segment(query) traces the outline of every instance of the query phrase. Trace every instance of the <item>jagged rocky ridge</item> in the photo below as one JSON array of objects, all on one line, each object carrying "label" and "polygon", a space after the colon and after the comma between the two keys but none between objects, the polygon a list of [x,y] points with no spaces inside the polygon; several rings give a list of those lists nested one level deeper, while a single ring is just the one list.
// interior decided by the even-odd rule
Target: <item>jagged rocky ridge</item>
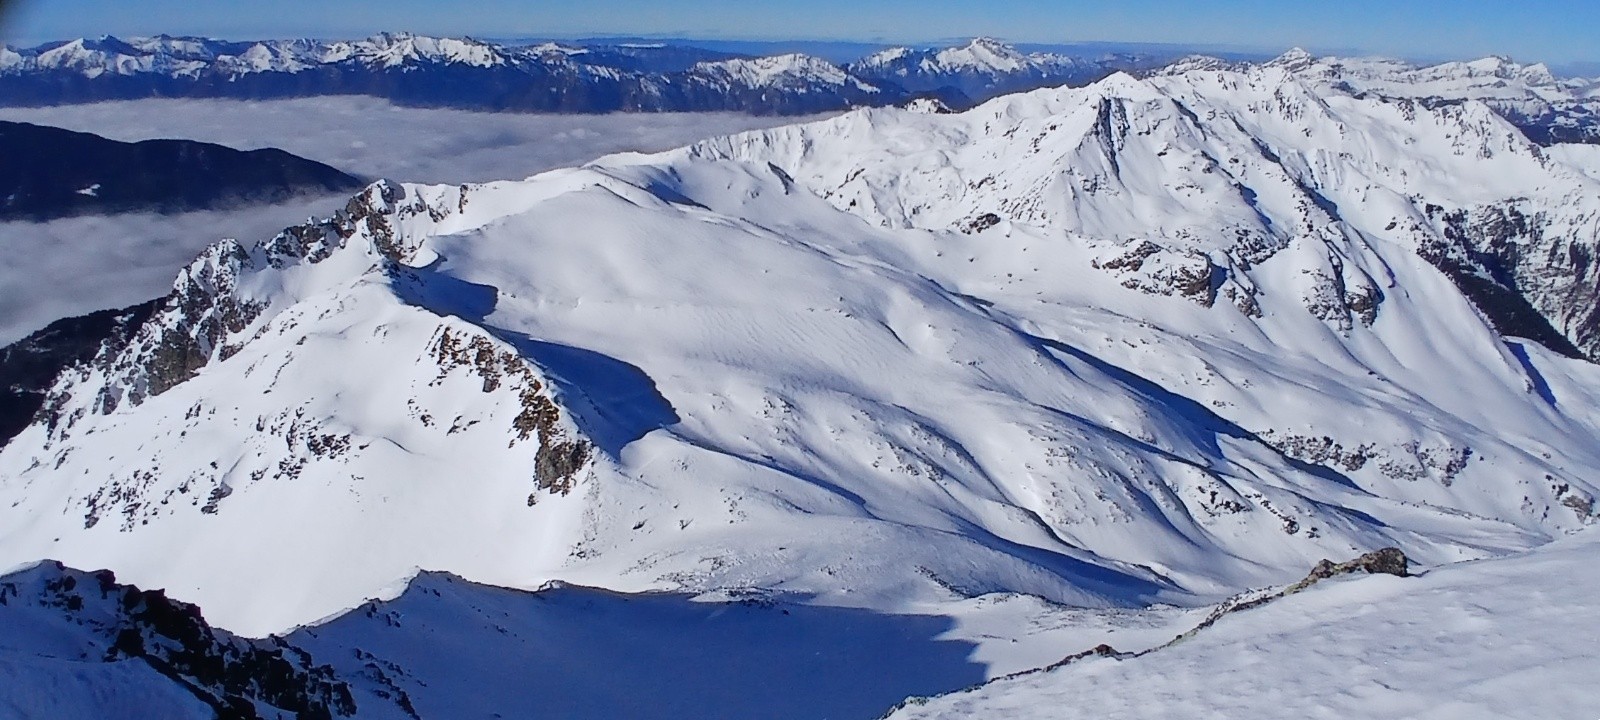
[{"label": "jagged rocky ridge", "polygon": [[137,330],[157,307],[160,301],[153,301],[123,309],[100,311],[83,316],[59,320],[15,343],[0,349],[0,446],[8,441],[30,423],[44,403],[45,394],[65,369],[92,360],[105,344],[119,345],[125,342],[128,335]]},{"label": "jagged rocky ridge", "polygon": [[[0,691],[0,703],[27,716],[35,713],[77,717],[78,712],[159,714],[164,717],[209,717],[234,720],[289,716],[308,720],[350,717],[381,710],[376,707],[358,707],[349,684],[302,649],[277,637],[251,641],[211,627],[195,606],[168,598],[164,593],[120,584],[111,571],[84,572],[47,562],[0,577],[0,626],[8,629],[0,644],[0,659],[9,687]],[[105,669],[77,672],[98,663]],[[376,706],[378,698],[363,698]]]},{"label": "jagged rocky ridge", "polygon": [[[403,268],[415,249],[403,230],[416,215],[434,223],[448,217],[449,210],[408,195],[403,187],[381,181],[352,199],[341,213],[325,221],[290,228],[269,242],[248,250],[231,240],[214,245],[183,272],[166,298],[141,308],[125,322],[118,322],[90,358],[73,365],[46,395],[35,420],[48,428],[53,442],[66,439],[86,413],[109,415],[124,406],[137,406],[192,378],[210,363],[229,359],[251,338],[247,331],[266,332],[262,319],[275,309],[271,298],[253,297],[240,281],[255,272],[321,263],[357,237],[377,265],[371,269],[403,288],[419,280]],[[452,374],[476,375],[485,394],[505,386],[517,392],[518,411],[511,420],[512,445],[530,440],[537,444],[535,481],[527,502],[534,505],[538,491],[570,493],[574,477],[588,459],[592,447],[584,441],[568,439],[558,408],[550,401],[545,382],[521,357],[485,335],[440,326],[427,349],[439,372],[432,385]],[[308,457],[337,457],[351,450],[349,435],[317,434],[297,423],[302,411],[281,430],[293,450],[300,444]],[[119,505],[127,528],[137,516],[153,509],[125,495],[128,488],[110,489],[111,505]],[[212,482],[203,512],[215,512],[217,503],[232,491],[227,485]],[[90,501],[84,525],[92,528],[106,509],[98,492]],[[307,459],[303,456],[279,462],[277,474],[296,475]],[[96,388],[91,406],[72,409],[74,396],[87,387]],[[458,208],[464,208],[465,188],[459,188]],[[270,468],[263,468],[251,477],[265,477]],[[179,493],[191,493],[186,482]],[[262,418],[256,430],[267,429]],[[191,499],[197,505],[201,488]]]},{"label": "jagged rocky ridge", "polygon": [[[1419,250],[1447,232],[1428,205],[1454,210],[1525,198],[1568,236],[1593,243],[1592,179],[1546,154],[1484,105],[1438,107],[1321,89],[1264,68],[1133,79],[1003,98],[960,116],[868,109],[823,122],[727,138],[656,156],[620,156],[519,182],[453,187],[374,184],[337,217],[291,229],[254,247],[220,242],[177,278],[173,293],[128,342],[68,371],[52,388],[43,415],[0,453],[0,557],[110,566],[191,600],[245,632],[271,632],[352,606],[421,565],[497,585],[530,586],[555,577],[623,590],[775,588],[829,602],[883,609],[1010,591],[1096,608],[1201,603],[1295,575],[1317,559],[1394,545],[1426,565],[1517,550],[1594,523],[1594,366],[1503,335]],[[259,572],[279,579],[265,591],[250,580]]]},{"label": "jagged rocky ridge", "polygon": [[240,638],[208,624],[197,608],[149,591],[116,583],[110,572],[87,573],[46,562],[0,578],[0,713],[25,717],[281,718],[356,718],[408,720],[441,717],[761,717],[788,720],[822,717],[871,717],[906,694],[951,690],[983,678],[982,666],[967,659],[973,644],[939,636],[952,627],[949,619],[926,616],[880,616],[860,609],[816,607],[758,594],[718,598],[663,593],[630,595],[557,583],[529,592],[477,585],[443,573],[420,573],[395,597],[366,603],[311,626],[257,640]]}]

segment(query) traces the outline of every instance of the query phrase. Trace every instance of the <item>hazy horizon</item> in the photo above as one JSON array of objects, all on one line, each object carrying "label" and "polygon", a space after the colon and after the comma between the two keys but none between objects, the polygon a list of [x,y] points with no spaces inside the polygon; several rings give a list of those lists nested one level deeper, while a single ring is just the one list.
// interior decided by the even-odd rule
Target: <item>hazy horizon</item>
[{"label": "hazy horizon", "polygon": [[172,34],[238,39],[290,37],[353,38],[385,31],[409,31],[432,35],[569,39],[619,37],[754,43],[828,43],[874,45],[938,45],[975,36],[990,36],[1020,45],[1148,45],[1262,54],[1299,46],[1320,54],[1384,55],[1421,61],[1501,55],[1555,65],[1593,65],[1600,60],[1600,5],[1569,0],[1545,0],[1514,4],[1481,1],[1388,3],[1360,0],[1313,8],[1249,0],[1224,0],[1201,7],[1172,0],[1138,0],[1118,4],[1008,0],[979,8],[956,3],[883,0],[873,3],[846,3],[841,0],[781,1],[754,7],[717,0],[691,0],[667,4],[627,0],[596,0],[580,9],[556,4],[530,8],[505,0],[493,0],[458,6],[414,0],[285,1],[257,9],[224,3],[198,5],[160,0],[131,5],[102,0],[11,0],[0,18],[0,41],[21,46],[77,37]]}]

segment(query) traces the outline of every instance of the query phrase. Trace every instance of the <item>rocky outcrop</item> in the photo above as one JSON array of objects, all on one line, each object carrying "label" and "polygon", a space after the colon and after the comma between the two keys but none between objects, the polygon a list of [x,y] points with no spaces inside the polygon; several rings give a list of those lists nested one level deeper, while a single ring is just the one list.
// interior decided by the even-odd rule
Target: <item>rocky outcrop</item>
[{"label": "rocky outcrop", "polygon": [[1227,615],[1259,607],[1287,596],[1301,592],[1320,582],[1337,576],[1358,573],[1391,575],[1401,577],[1409,577],[1409,560],[1399,548],[1388,547],[1367,553],[1349,561],[1338,563],[1325,559],[1319,561],[1305,578],[1281,589],[1264,593],[1246,593],[1221,604],[1204,620],[1194,628],[1165,644],[1139,654],[1154,652],[1186,640],[1214,624]]},{"label": "rocky outcrop", "polygon": [[[46,396],[38,415],[53,435],[74,424],[84,411],[82,407],[70,414],[65,410],[75,392],[95,392],[93,408],[98,414],[109,414],[125,403],[137,405],[186,381],[214,359],[226,357],[239,349],[228,341],[253,323],[266,308],[262,303],[234,293],[239,275],[255,265],[249,253],[235,241],[224,240],[209,248],[178,275],[173,291],[159,302],[132,334],[112,336],[99,346],[92,360],[77,364],[65,372]],[[91,378],[101,378],[101,383],[90,383]]]},{"label": "rocky outcrop", "polygon": [[161,304],[158,299],[120,310],[105,310],[78,317],[62,319],[9,346],[0,349],[0,447],[31,423],[45,403],[47,393],[58,376],[69,367],[90,361],[107,345],[115,347],[125,346],[129,339]]},{"label": "rocky outcrop", "polygon": [[[1391,575],[1401,577],[1409,577],[1409,560],[1401,550],[1391,547],[1366,553],[1350,561],[1335,563],[1325,559],[1316,564],[1306,578],[1279,590],[1239,596],[1221,604],[1194,628],[1159,646],[1136,652],[1123,652],[1107,644],[1100,644],[1093,648],[1068,655],[1047,666],[1002,676],[989,681],[994,683],[1047,672],[1091,658],[1108,658],[1118,660],[1130,660],[1160,651],[1187,640],[1213,625],[1227,615],[1259,607],[1292,594],[1300,592],[1324,580],[1343,575],[1359,573]],[[928,698],[911,697],[898,704],[880,717],[888,718],[903,708],[927,704]]]},{"label": "rocky outcrop", "polygon": [[407,261],[416,247],[399,228],[410,218],[424,216],[435,222],[450,212],[408,195],[402,185],[380,180],[355,196],[333,217],[288,228],[252,251],[230,238],[212,245],[180,272],[169,294],[146,307],[144,321],[100,343],[92,358],[70,366],[43,398],[38,414],[54,437],[77,422],[85,410],[66,411],[75,392],[95,392],[94,412],[105,415],[124,405],[138,405],[185,382],[210,363],[232,357],[250,338],[247,332],[268,315],[268,303],[240,289],[241,278],[260,271],[314,265],[325,261],[359,234],[368,240],[378,254],[395,264]]},{"label": "rocky outcrop", "polygon": [[1206,307],[1212,306],[1226,273],[1203,254],[1191,251],[1186,252],[1170,249],[1149,240],[1139,239],[1109,249],[1090,262],[1095,268],[1112,272],[1123,287],[1150,294],[1180,297]]},{"label": "rocky outcrop", "polygon": [[1564,232],[1556,229],[1550,213],[1530,210],[1513,200],[1502,204],[1451,210],[1429,205],[1428,216],[1439,228],[1437,238],[1420,246],[1417,253],[1444,272],[1502,335],[1531,339],[1561,354],[1593,360],[1600,359],[1600,246],[1600,227],[1593,218],[1582,219]]},{"label": "rocky outcrop", "polygon": [[594,449],[592,444],[569,433],[562,421],[562,411],[551,398],[547,386],[524,358],[482,334],[468,334],[445,328],[435,338],[430,352],[440,368],[439,380],[456,368],[466,368],[481,379],[483,393],[493,393],[503,388],[517,395],[521,408],[512,421],[510,446],[530,440],[538,443],[534,471],[535,491],[528,496],[529,506],[536,504],[540,492],[565,496],[575,488],[578,475],[592,457]]},{"label": "rocky outcrop", "polygon": [[145,590],[118,583],[110,570],[87,574],[49,561],[0,580],[0,616],[26,614],[33,627],[48,626],[61,636],[73,636],[86,647],[81,656],[58,658],[76,663],[140,662],[147,665],[178,688],[210,707],[218,718],[247,720],[280,713],[308,720],[355,716],[358,710],[349,685],[338,679],[332,667],[317,663],[309,653],[276,637],[263,640],[246,640],[209,626],[198,607],[171,599],[159,590]]}]

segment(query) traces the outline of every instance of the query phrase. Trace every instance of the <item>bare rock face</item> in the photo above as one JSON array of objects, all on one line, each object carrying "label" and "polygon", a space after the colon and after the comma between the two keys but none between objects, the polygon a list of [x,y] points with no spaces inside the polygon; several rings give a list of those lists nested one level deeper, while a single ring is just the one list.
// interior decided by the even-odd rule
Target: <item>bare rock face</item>
[{"label": "bare rock face", "polygon": [[1367,553],[1350,561],[1336,564],[1326,559],[1316,565],[1303,583],[1310,585],[1309,581],[1325,579],[1339,575],[1357,572],[1365,572],[1369,574],[1386,574],[1402,577],[1408,577],[1408,560],[1404,553],[1397,548],[1390,547]]},{"label": "bare rock face", "polygon": [[264,710],[282,716],[325,719],[355,716],[358,711],[349,685],[338,679],[332,667],[316,663],[309,653],[276,637],[262,640],[247,640],[209,626],[197,606],[170,599],[161,590],[145,590],[118,583],[110,570],[87,574],[55,563],[45,563],[6,577],[0,584],[0,617],[13,614],[47,626],[60,637],[76,637],[86,646],[81,656],[59,658],[63,665],[127,662],[143,662],[180,689],[211,708],[219,718],[260,718]]},{"label": "bare rock face", "polygon": [[535,459],[535,492],[528,496],[528,505],[536,504],[539,491],[565,496],[575,488],[579,473],[593,456],[594,448],[589,441],[571,436],[561,423],[562,411],[550,396],[547,386],[522,357],[507,349],[499,347],[483,335],[465,335],[445,329],[439,333],[431,350],[442,375],[458,367],[467,368],[481,378],[483,392],[491,393],[505,386],[519,397],[522,409],[513,420],[511,445],[532,439],[539,444]]},{"label": "bare rock face", "polygon": [[98,311],[84,316],[62,319],[9,346],[0,349],[0,447],[33,421],[54,381],[66,368],[92,360],[104,345],[125,346],[129,338],[161,304],[160,299],[123,309]]},{"label": "bare rock face", "polygon": [[964,219],[958,224],[957,229],[965,234],[977,234],[998,225],[1002,222],[1002,218],[994,213],[981,213]]},{"label": "bare rock face", "polygon": [[1565,230],[1546,212],[1531,210],[1514,201],[1496,205],[1450,210],[1430,205],[1429,217],[1439,228],[1439,238],[1420,247],[1419,254],[1447,274],[1501,334],[1531,339],[1559,353],[1594,360],[1600,357],[1600,264],[1595,261],[1600,252],[1594,234],[1598,221],[1591,217],[1565,221]]},{"label": "bare rock face", "polygon": [[1105,253],[1093,261],[1094,267],[1116,274],[1122,286],[1149,294],[1180,297],[1206,307],[1213,306],[1227,271],[1215,265],[1206,255],[1192,251],[1177,251],[1146,239],[1130,241]]}]

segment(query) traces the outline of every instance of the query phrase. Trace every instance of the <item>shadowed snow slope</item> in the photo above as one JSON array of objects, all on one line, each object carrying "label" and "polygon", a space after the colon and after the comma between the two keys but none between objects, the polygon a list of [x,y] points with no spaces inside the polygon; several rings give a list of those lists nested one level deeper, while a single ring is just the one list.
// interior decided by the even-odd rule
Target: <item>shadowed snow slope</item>
[{"label": "shadowed snow slope", "polygon": [[[559,579],[623,591],[765,589],[828,605],[892,612],[989,593],[1026,593],[1087,608],[1203,603],[1247,587],[1294,579],[1317,560],[1393,545],[1427,566],[1522,550],[1594,522],[1598,369],[1526,341],[1510,345],[1437,258],[1479,240],[1467,230],[1490,207],[1536,219],[1546,239],[1593,249],[1599,183],[1547,155],[1481,104],[1436,107],[1318,90],[1271,70],[1206,72],[1007,97],[954,117],[869,109],[819,123],[736,136],[654,156],[618,156],[516,182],[449,187],[375,184],[332,220],[295,228],[254,247],[219,243],[181,274],[164,306],[130,339],[60,378],[39,418],[0,453],[0,564],[49,557],[99,567],[201,604],[218,624],[250,635],[282,630],[393,592],[419,567],[513,588]],[[1554,303],[1593,271],[1555,261],[1525,302],[1575,346],[1588,342]]]},{"label": "shadowed snow slope", "polygon": [[[529,593],[474,586],[449,576],[423,575],[397,600],[365,606],[326,624],[291,634],[286,641],[332,663],[338,676],[356,680],[356,685],[404,692],[420,717],[491,717],[638,718],[866,718],[882,712],[918,688],[955,689],[983,681],[984,666],[969,659],[972,643],[941,639],[953,623],[946,617],[879,614],[857,609],[794,605],[755,598],[742,601],[700,602],[675,594],[624,595],[577,587],[560,587]],[[375,698],[367,704],[377,711],[361,717],[383,717],[386,704]]]},{"label": "shadowed snow slope", "polygon": [[[676,594],[626,595],[588,588],[558,585],[533,593],[478,586],[445,574],[421,574],[394,601],[366,604],[337,619],[281,637],[247,641],[207,625],[197,609],[116,582],[109,572],[85,573],[44,562],[0,580],[0,716],[70,718],[285,717],[432,718],[548,717],[577,718],[861,718],[875,716],[910,694],[929,694],[971,686],[987,678],[984,665],[971,659],[974,643],[961,638],[951,617],[882,614],[858,609],[804,605],[760,596],[697,598]],[[254,705],[257,715],[236,711]]]},{"label": "shadowed snow slope", "polygon": [[1380,575],[1342,578],[1260,608],[1230,615],[1188,640],[1134,659],[1094,658],[926,701],[912,701],[888,717],[900,720],[943,718],[1219,718],[1324,717],[1476,719],[1531,717],[1580,720],[1594,716],[1592,679],[1600,670],[1593,648],[1600,638],[1592,622],[1600,589],[1593,565],[1597,534],[1587,532],[1524,555],[1441,568],[1414,579]]}]

